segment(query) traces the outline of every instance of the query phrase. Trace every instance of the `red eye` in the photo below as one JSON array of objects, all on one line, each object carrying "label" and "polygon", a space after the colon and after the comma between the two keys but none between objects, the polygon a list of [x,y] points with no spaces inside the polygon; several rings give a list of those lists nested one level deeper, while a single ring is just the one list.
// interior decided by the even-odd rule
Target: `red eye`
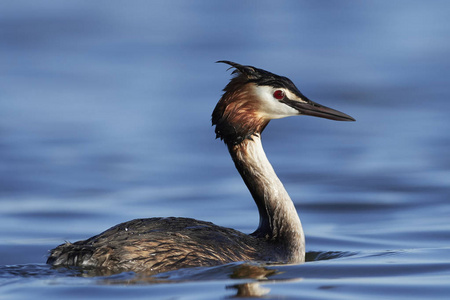
[{"label": "red eye", "polygon": [[275,98],[279,100],[283,99],[285,96],[285,95],[284,91],[280,90],[276,90],[273,94],[274,98]]}]

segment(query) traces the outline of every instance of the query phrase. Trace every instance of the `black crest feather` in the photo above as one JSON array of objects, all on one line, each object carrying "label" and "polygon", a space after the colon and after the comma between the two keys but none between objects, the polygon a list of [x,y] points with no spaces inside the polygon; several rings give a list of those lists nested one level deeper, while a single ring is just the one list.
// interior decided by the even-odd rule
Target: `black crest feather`
[{"label": "black crest feather", "polygon": [[220,60],[215,63],[223,63],[227,64],[231,66],[231,68],[235,68],[231,74],[242,74],[246,76],[249,82],[253,82],[258,85],[263,86],[271,86],[277,88],[284,88],[288,89],[293,93],[302,98],[306,98],[299,90],[289,78],[282,76],[277,75],[268,71],[251,66],[246,66],[233,62],[225,60]]}]

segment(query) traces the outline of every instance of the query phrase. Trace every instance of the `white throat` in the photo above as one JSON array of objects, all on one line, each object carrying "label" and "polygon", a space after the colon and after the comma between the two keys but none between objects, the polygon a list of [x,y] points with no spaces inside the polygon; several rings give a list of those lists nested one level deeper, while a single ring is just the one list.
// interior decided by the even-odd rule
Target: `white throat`
[{"label": "white throat", "polygon": [[248,139],[237,145],[230,145],[229,150],[237,168],[253,197],[258,207],[260,218],[260,223],[258,228],[252,235],[265,239],[281,247],[285,250],[285,260],[288,262],[299,262],[304,261],[305,250],[304,245],[304,235],[300,220],[294,205],[283,185],[277,176],[272,166],[268,160],[263,149],[259,135],[253,135],[252,139]]}]

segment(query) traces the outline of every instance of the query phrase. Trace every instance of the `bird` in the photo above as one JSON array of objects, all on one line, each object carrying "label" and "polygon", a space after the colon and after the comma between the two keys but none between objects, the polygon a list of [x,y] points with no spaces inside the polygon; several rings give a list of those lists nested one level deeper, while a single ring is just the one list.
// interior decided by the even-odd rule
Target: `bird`
[{"label": "bird", "polygon": [[261,134],[271,120],[294,116],[306,115],[340,121],[356,121],[351,116],[312,101],[302,94],[290,79],[253,66],[242,65],[231,61],[222,60],[217,62],[227,64],[232,71],[232,77],[223,90],[223,94],[212,112],[212,124],[215,128],[216,137],[224,142],[238,171],[255,202],[259,213],[259,225],[253,233],[246,234],[234,229],[222,227],[209,222],[181,217],[160,217],[137,219],[116,225],[99,234],[85,240],[74,242],[66,242],[51,250],[46,263],[55,267],[77,267],[88,270],[102,270],[113,273],[129,271],[140,273],[155,274],[185,268],[214,266],[228,263],[245,261],[282,264],[301,263],[305,261],[305,238],[300,218],[290,197],[266,156],[261,143]]}]

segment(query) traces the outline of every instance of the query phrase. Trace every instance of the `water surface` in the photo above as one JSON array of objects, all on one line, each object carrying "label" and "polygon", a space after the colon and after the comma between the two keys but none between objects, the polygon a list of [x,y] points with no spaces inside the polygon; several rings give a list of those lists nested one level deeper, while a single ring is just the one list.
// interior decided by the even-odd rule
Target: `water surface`
[{"label": "water surface", "polygon": [[[56,3],[52,1],[25,1],[2,4],[0,23],[0,58],[2,67],[0,85],[0,295],[6,299],[69,298],[221,299],[236,296],[258,295],[269,298],[316,299],[447,299],[450,292],[450,203],[450,137],[449,70],[450,31],[447,2],[399,1],[316,3],[292,1],[282,3],[241,1],[237,3],[116,1],[84,1]],[[296,205],[306,233],[308,262],[300,265],[264,265],[236,263],[210,268],[196,268],[170,272],[151,278],[132,273],[93,277],[78,270],[52,269],[45,264],[48,250],[67,240],[74,241],[92,236],[115,224],[135,218],[158,216],[181,216],[197,218],[250,233],[258,223],[256,208],[221,142],[215,139],[209,117],[230,75],[226,66],[213,63],[221,58],[252,65],[290,77],[308,98],[352,115],[358,122],[338,122],[308,117],[274,120],[262,135],[266,152]]]}]

